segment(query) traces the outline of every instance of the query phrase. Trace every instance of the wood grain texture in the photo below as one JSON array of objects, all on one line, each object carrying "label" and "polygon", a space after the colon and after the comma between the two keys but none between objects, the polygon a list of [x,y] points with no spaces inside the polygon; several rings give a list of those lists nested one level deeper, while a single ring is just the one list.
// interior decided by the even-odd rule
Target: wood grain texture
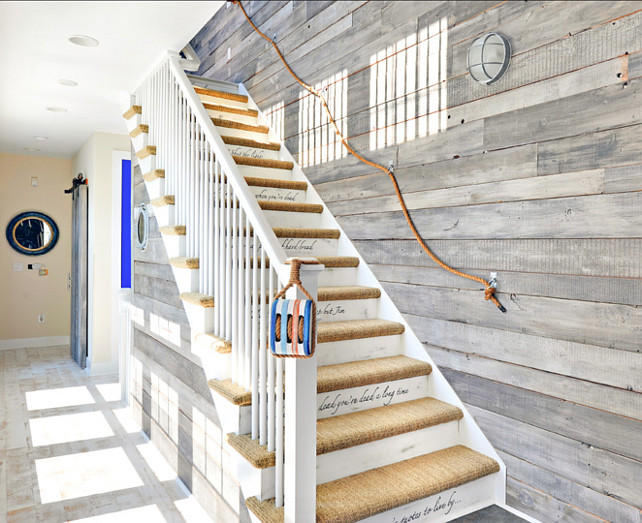
[{"label": "wood grain texture", "polygon": [[[368,158],[386,165],[391,161],[416,223],[438,256],[454,266],[488,279],[490,271],[498,272],[499,295],[509,312],[503,316],[484,301],[480,286],[438,270],[412,238],[395,201],[389,177],[348,157],[307,166],[304,171],[376,274],[385,281],[385,289],[438,362],[508,463],[508,503],[543,521],[639,521],[640,496],[628,478],[639,477],[640,447],[634,443],[639,416],[642,292],[642,168],[641,120],[638,78],[642,76],[642,13],[639,2],[353,2],[250,2],[245,5],[256,24],[275,36],[295,72],[312,85],[341,72],[347,85],[345,121],[352,144]],[[297,159],[307,158],[302,150],[304,94],[266,43],[253,34],[235,7],[220,11],[192,42],[203,62],[202,72],[216,79],[243,81],[262,110],[283,106],[285,144]],[[504,77],[490,87],[473,83],[466,71],[466,54],[473,39],[488,31],[499,31],[512,41],[511,65]],[[431,46],[421,40],[437,23],[447,30],[438,38],[446,78],[435,75],[435,61],[421,74],[413,59]],[[443,110],[446,125],[433,135],[419,136],[418,129],[428,116],[418,109],[422,99],[427,111]],[[377,84],[377,69],[392,81],[403,67],[415,70],[414,93],[399,84]],[[385,134],[383,142],[372,147],[371,134]],[[140,266],[141,276],[155,277],[152,267]],[[140,262],[153,263],[154,247]],[[382,97],[375,96],[378,85],[385,85]],[[446,96],[436,104],[435,89]],[[372,118],[381,109],[384,120]]]},{"label": "wood grain texture", "polygon": [[528,390],[524,387],[509,385],[444,367],[443,371],[463,401],[471,405],[548,430],[557,434],[579,440],[596,447],[638,460],[642,457],[642,444],[636,436],[642,427],[642,422],[596,409],[590,408],[547,395]]},{"label": "wood grain texture", "polygon": [[613,497],[631,506],[641,506],[642,496],[637,484],[629,479],[639,477],[642,472],[642,463],[553,433],[516,420],[480,409],[471,405],[466,406],[497,449],[522,459],[547,470],[557,470],[561,476],[592,489],[599,493]]}]

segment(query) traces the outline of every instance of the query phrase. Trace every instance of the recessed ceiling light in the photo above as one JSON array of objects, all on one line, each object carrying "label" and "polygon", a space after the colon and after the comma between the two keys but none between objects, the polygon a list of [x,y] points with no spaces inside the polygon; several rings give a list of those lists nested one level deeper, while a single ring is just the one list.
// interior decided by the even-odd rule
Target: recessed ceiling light
[{"label": "recessed ceiling light", "polygon": [[25,151],[34,152],[40,151],[40,149],[36,148],[24,148]]},{"label": "recessed ceiling light", "polygon": [[44,141],[48,139],[48,137],[44,136],[34,136],[33,138],[39,141]]},{"label": "recessed ceiling light", "polygon": [[65,108],[61,107],[47,107],[46,109],[51,112],[65,112],[69,111]]},{"label": "recessed ceiling light", "polygon": [[68,79],[62,79],[58,80],[58,83],[64,86],[74,87],[79,85],[78,84],[78,83],[72,80]]},{"label": "recessed ceiling light", "polygon": [[81,35],[72,35],[67,39],[73,44],[85,47],[95,47],[99,45],[99,41],[89,36]]}]

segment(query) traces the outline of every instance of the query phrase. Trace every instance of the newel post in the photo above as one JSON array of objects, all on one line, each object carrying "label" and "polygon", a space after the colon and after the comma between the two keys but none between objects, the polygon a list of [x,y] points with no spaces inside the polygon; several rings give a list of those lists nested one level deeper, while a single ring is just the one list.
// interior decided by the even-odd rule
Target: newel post
[{"label": "newel post", "polygon": [[[317,364],[316,355],[308,359],[298,359],[288,358],[285,362],[285,419],[284,486],[284,523],[314,523],[316,519],[316,414]],[[324,265],[309,265],[303,264],[300,271],[301,283],[316,301],[318,289],[318,275],[324,269]],[[298,288],[294,287],[287,291],[287,299],[306,298]]]}]

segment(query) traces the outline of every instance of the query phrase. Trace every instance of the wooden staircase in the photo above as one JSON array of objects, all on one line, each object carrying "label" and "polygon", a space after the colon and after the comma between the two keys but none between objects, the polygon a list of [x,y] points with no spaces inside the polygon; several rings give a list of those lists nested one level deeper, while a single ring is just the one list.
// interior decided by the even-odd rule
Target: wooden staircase
[{"label": "wooden staircase", "polygon": [[[492,504],[503,502],[504,469],[468,414],[412,334],[401,317],[290,156],[273,137],[256,107],[246,95],[196,87],[195,91],[288,256],[316,257],[326,267],[319,277],[318,299],[317,388],[317,446],[317,495],[316,522],[385,521],[447,521]],[[174,223],[174,195],[164,194],[164,172],[154,165],[155,149],[145,140],[147,129],[142,120],[146,110],[135,106],[125,114],[150,197],[192,331],[193,344],[217,366],[208,381],[222,422],[227,425],[229,445],[238,453],[239,474],[250,511],[257,522],[283,522],[283,507],[275,507],[273,470],[276,455],[249,435],[251,393],[228,378],[231,342],[211,334],[214,311],[219,305],[217,297],[197,292],[198,271],[203,269],[199,259],[185,256],[185,225]]]}]

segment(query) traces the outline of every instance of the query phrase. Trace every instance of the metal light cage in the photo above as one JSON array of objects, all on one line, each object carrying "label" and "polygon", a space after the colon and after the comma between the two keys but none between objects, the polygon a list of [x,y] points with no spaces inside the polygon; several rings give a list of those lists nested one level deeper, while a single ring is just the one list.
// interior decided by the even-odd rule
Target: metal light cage
[{"label": "metal light cage", "polygon": [[487,85],[491,84],[499,80],[503,76],[507,69],[510,61],[511,49],[510,43],[503,35],[496,33],[488,33],[474,40],[469,49],[467,56],[467,69],[471,76],[476,82]]}]

